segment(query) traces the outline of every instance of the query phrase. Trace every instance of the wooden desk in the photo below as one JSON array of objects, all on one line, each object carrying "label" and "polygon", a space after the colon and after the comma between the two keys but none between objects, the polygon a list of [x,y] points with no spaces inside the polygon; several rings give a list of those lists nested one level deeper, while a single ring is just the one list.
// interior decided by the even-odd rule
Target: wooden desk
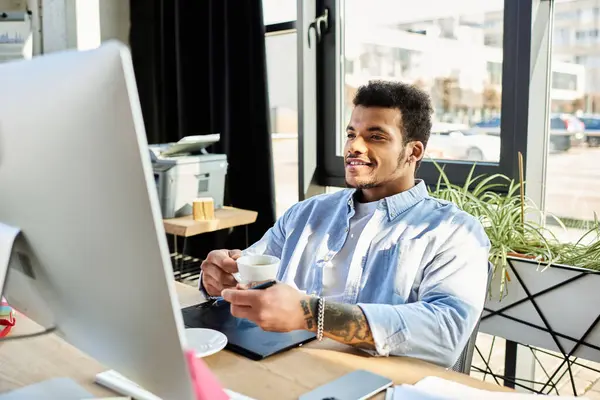
[{"label": "wooden desk", "polygon": [[225,207],[215,210],[215,220],[197,221],[193,220],[192,215],[176,218],[163,220],[166,233],[171,234],[176,236],[189,237],[204,233],[220,230],[237,226],[248,225],[255,222],[257,218],[257,211],[244,210],[232,207]]},{"label": "wooden desk", "polygon": [[[425,377],[433,375],[452,380],[478,388],[496,391],[509,391],[510,389],[481,381],[417,360],[399,357],[373,358],[348,347],[327,340],[320,343],[314,342],[303,347],[280,354],[259,362],[252,361],[225,350],[204,359],[225,387],[257,399],[296,399],[302,394],[360,367],[391,378],[396,384],[407,383],[413,384]],[[106,369],[97,362],[65,342],[54,334],[21,341],[0,343],[0,393],[55,377],[70,377],[96,396],[115,396],[111,392],[93,383],[94,375]],[[192,287],[176,283],[181,306],[185,307],[203,301],[200,293]],[[37,325],[20,314],[13,335],[40,330]]]}]

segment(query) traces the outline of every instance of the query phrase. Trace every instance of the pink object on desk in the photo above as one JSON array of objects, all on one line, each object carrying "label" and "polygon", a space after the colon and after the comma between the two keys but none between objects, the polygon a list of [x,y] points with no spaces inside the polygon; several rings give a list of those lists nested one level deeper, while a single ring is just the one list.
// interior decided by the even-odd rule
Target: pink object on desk
[{"label": "pink object on desk", "polygon": [[220,383],[201,358],[196,358],[193,350],[186,350],[185,354],[192,380],[192,383],[197,400],[228,400],[230,399],[223,389]]},{"label": "pink object on desk", "polygon": [[6,301],[2,296],[0,304],[0,337],[4,337],[8,335],[16,322],[15,316],[15,312]]}]

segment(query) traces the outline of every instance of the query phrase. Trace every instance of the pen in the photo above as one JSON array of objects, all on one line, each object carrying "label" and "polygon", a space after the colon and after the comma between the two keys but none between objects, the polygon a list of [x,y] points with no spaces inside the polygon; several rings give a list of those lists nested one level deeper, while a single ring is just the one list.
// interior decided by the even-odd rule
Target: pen
[{"label": "pen", "polygon": [[270,280],[257,285],[250,288],[252,290],[263,290],[268,288],[276,284],[278,282],[275,280]]},{"label": "pen", "polygon": [[[222,297],[218,297],[210,300],[206,302],[199,305],[200,308],[206,308],[219,305],[223,302],[225,301]],[[250,290],[264,290],[276,284],[278,282],[275,280],[271,280],[264,282],[250,288]]]}]

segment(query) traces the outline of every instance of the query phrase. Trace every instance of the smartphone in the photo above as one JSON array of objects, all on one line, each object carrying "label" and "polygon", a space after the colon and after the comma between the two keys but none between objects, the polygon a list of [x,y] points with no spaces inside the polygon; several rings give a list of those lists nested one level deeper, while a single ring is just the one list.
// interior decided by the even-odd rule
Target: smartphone
[{"label": "smartphone", "polygon": [[364,370],[357,370],[319,387],[299,397],[299,400],[360,400],[367,399],[375,395],[393,385],[393,380]]}]

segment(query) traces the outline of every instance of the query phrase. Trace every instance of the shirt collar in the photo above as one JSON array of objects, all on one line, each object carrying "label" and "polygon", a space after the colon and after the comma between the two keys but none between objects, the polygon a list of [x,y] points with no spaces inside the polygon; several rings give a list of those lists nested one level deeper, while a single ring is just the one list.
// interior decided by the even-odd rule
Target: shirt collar
[{"label": "shirt collar", "polygon": [[[379,207],[386,207],[388,217],[391,221],[400,214],[412,207],[424,199],[430,197],[426,186],[423,180],[416,180],[415,186],[408,190],[385,198],[380,201]],[[349,193],[348,204],[350,209],[354,209],[354,195],[357,191],[352,189]]]}]

